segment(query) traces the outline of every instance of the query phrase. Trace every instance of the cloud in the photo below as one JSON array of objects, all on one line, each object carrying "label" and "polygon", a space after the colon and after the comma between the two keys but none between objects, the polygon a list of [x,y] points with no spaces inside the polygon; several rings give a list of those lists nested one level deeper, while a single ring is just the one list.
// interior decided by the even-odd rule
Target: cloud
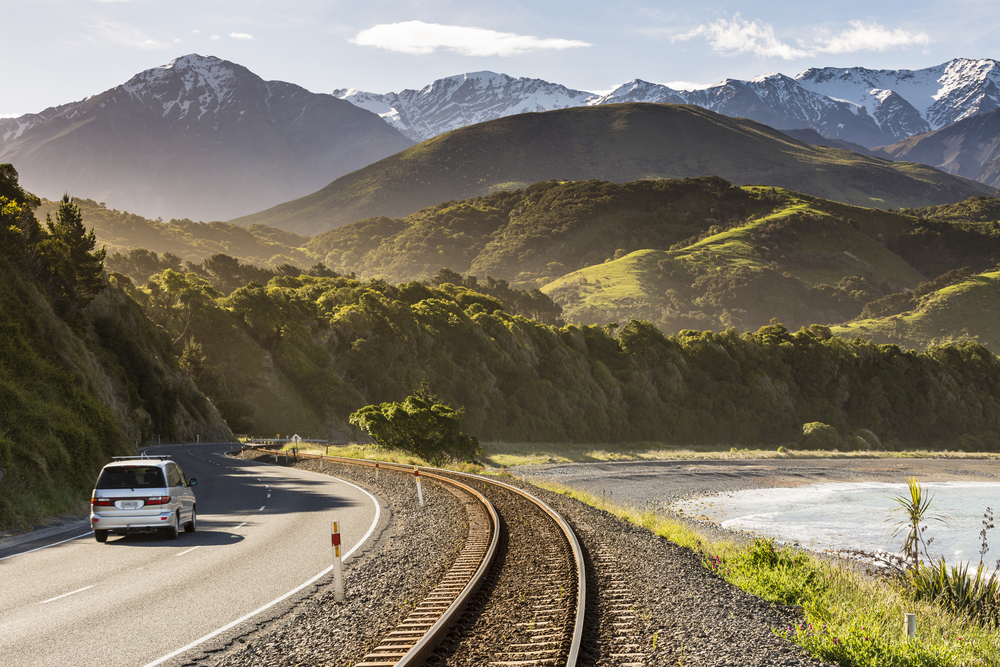
[{"label": "cloud", "polygon": [[429,24],[418,20],[393,24],[380,24],[360,32],[348,41],[359,46],[371,46],[397,52],[416,55],[425,55],[441,50],[450,51],[469,56],[511,56],[541,50],[558,50],[592,46],[588,43],[576,40],[549,38],[503,33],[481,28]]},{"label": "cloud", "polygon": [[109,43],[121,45],[139,49],[152,50],[168,48],[169,43],[156,39],[139,29],[133,26],[108,20],[100,17],[96,17],[87,22],[87,26],[91,31],[89,38],[93,42],[105,44]]},{"label": "cloud", "polygon": [[727,54],[750,53],[763,58],[777,57],[787,60],[792,60],[815,55],[819,53],[849,53],[861,51],[882,51],[914,45],[929,45],[932,39],[924,32],[912,32],[901,28],[889,29],[874,22],[868,23],[858,20],[850,21],[850,28],[834,34],[824,33],[812,39],[811,45],[799,38],[796,47],[779,39],[770,24],[743,20],[737,13],[731,22],[723,19],[707,25],[700,25],[692,31],[675,37],[673,41],[703,37],[707,39],[715,52]]},{"label": "cloud", "polygon": [[220,35],[216,34],[214,34],[210,36],[211,41],[212,40],[217,40],[221,39]]},{"label": "cloud", "polygon": [[230,38],[241,40],[253,40],[253,36],[247,33],[243,33],[231,32],[229,35]]},{"label": "cloud", "polygon": [[725,53],[752,53],[761,57],[779,57],[787,60],[791,60],[808,56],[810,52],[782,42],[777,38],[771,25],[741,19],[737,13],[731,21],[721,19],[709,25],[701,25],[689,32],[674,38],[674,40],[686,40],[703,35],[710,43],[714,51]]},{"label": "cloud", "polygon": [[816,50],[827,53],[847,53],[859,51],[885,51],[889,49],[915,45],[927,45],[931,43],[930,37],[924,32],[915,33],[899,28],[891,30],[874,22],[868,23],[861,21],[850,21],[851,28],[829,38],[820,38],[816,40],[822,44]]}]

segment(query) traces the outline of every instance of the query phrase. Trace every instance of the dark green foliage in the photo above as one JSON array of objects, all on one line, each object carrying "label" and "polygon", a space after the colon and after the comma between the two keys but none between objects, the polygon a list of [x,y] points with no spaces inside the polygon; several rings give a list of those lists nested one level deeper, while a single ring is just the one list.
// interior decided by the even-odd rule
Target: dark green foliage
[{"label": "dark green foliage", "polygon": [[562,307],[538,289],[524,290],[511,287],[507,281],[489,276],[481,284],[476,276],[464,276],[449,269],[443,268],[429,281],[432,285],[438,287],[449,283],[493,297],[502,304],[502,309],[509,313],[523,316],[545,324],[560,326],[565,324],[561,318]]},{"label": "dark green foliage", "polygon": [[440,402],[436,396],[430,395],[425,382],[419,392],[408,397],[401,403],[395,402],[367,406],[351,414],[348,422],[366,431],[379,447],[390,449],[398,449],[417,456],[435,465],[440,465],[446,460],[468,461],[482,452],[477,440],[461,433],[461,425],[464,409],[456,410]]},{"label": "dark green foliage", "polygon": [[49,236],[37,244],[45,265],[44,282],[59,312],[66,312],[74,307],[83,307],[104,288],[103,263],[106,252],[104,248],[94,251],[96,240],[95,232],[85,228],[80,210],[66,194],[59,205],[55,220],[47,215],[46,224]]}]

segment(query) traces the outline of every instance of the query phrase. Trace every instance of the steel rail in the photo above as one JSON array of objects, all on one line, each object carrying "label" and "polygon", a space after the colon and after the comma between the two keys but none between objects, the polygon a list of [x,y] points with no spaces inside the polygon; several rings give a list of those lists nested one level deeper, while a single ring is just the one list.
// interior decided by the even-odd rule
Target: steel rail
[{"label": "steel rail", "polygon": [[[484,558],[476,576],[466,587],[458,600],[442,616],[427,635],[396,663],[386,662],[359,663],[356,667],[382,667],[393,664],[399,667],[417,664],[428,652],[434,648],[450,627],[450,620],[458,616],[478,589],[493,559],[499,535],[499,521],[491,503],[478,491],[448,476],[455,476],[500,487],[524,497],[543,511],[558,525],[571,549],[575,561],[577,574],[577,602],[574,626],[566,667],[575,667],[578,659],[583,633],[586,603],[586,570],[582,549],[575,533],[565,519],[541,499],[521,489],[499,481],[472,474],[440,469],[317,454],[298,453],[299,457],[370,467],[409,473],[419,470],[421,475],[450,484],[454,484],[475,495],[488,509],[494,526],[488,560]],[[261,448],[252,449],[273,454],[272,450]]]}]

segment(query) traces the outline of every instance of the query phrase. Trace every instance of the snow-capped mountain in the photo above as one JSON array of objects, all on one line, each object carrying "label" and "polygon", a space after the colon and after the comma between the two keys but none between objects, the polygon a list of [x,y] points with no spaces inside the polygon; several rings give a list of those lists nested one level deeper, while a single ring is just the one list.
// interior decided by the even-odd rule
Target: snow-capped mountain
[{"label": "snow-capped mountain", "polygon": [[1000,65],[997,61],[957,59],[939,66],[920,70],[870,70],[862,68],[810,69],[793,78],[777,73],[741,80],[729,79],[703,90],[674,90],[661,84],[634,80],[602,96],[535,79],[517,79],[488,71],[442,79],[420,89],[378,95],[351,89],[334,90],[334,95],[375,112],[416,142],[465,125],[528,111],[543,111],[575,106],[638,102],[694,104],[726,115],[751,118],[779,129],[813,128],[826,138],[850,142],[870,148],[890,144],[917,133],[929,131],[999,106]]},{"label": "snow-capped mountain", "polygon": [[316,94],[290,83],[263,80],[242,66],[218,58],[189,55],[138,74],[125,83],[88,99],[19,118],[0,120],[0,162],[11,162],[19,172],[22,187],[39,195],[56,199],[64,193],[103,201],[110,207],[134,211],[145,215],[206,220],[231,219],[316,191],[340,176],[411,146],[412,142],[368,112],[328,94]]},{"label": "snow-capped mountain", "polygon": [[333,95],[379,115],[387,122],[412,140],[419,142],[451,130],[493,119],[521,113],[567,108],[592,104],[598,99],[599,95],[571,89],[537,79],[517,78],[491,72],[476,72],[437,80],[419,90],[406,89],[397,93],[376,94],[363,92],[356,89],[340,89],[333,91]]},{"label": "snow-capped mountain", "polygon": [[809,69],[797,76],[796,80],[805,88],[829,97],[851,101],[859,105],[869,105],[869,110],[885,103],[895,104],[897,98],[905,100],[925,124],[923,131],[935,130],[965,118],[997,108],[1000,101],[997,87],[1000,83],[1000,63],[991,59],[976,60],[956,59],[938,66],[919,70],[871,70],[863,68],[833,68]]}]

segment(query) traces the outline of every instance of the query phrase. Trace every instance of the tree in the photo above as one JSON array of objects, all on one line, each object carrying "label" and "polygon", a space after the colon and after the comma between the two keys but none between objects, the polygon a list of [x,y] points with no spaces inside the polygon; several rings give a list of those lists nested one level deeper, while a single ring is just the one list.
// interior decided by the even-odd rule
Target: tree
[{"label": "tree", "polygon": [[461,422],[465,409],[456,410],[438,401],[437,397],[431,394],[425,381],[416,392],[401,403],[395,402],[367,406],[351,414],[348,422],[365,430],[379,447],[386,449],[398,449],[422,458],[435,466],[441,465],[446,459],[468,460],[482,452],[478,439],[461,434]]},{"label": "tree", "polygon": [[206,357],[203,352],[203,346],[195,341],[193,336],[186,341],[181,354],[178,360],[180,365],[187,373],[193,381],[198,381],[204,372]]},{"label": "tree", "polygon": [[46,274],[44,282],[55,302],[56,307],[64,313],[72,309],[72,305],[85,306],[104,288],[103,265],[106,253],[105,247],[95,251],[96,235],[92,229],[88,231],[84,225],[80,208],[73,203],[67,193],[62,198],[54,221],[50,216],[45,217],[48,236],[38,243]]}]

